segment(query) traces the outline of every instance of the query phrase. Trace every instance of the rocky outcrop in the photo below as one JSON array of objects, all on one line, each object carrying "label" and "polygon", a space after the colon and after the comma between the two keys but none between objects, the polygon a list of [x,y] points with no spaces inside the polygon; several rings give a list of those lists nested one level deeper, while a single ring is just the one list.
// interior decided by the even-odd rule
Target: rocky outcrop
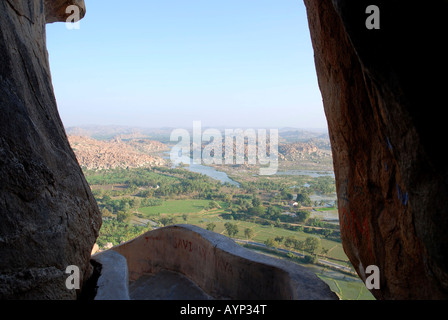
[{"label": "rocky outcrop", "polygon": [[162,166],[165,162],[160,156],[155,156],[150,154],[156,153],[160,153],[165,150],[169,150],[167,146],[159,142],[145,139],[132,139],[124,141],[119,138],[106,141],[102,141],[87,137],[77,136],[68,136],[69,141],[74,151],[79,163],[83,168],[96,170],[120,168],[131,168],[157,166]]},{"label": "rocky outcrop", "polygon": [[[371,289],[374,296],[380,299],[433,299],[448,298],[448,213],[445,197],[448,193],[448,167],[439,139],[446,136],[446,125],[440,109],[446,102],[447,47],[444,40],[448,33],[445,14],[448,10],[448,2],[440,1],[428,3],[400,1],[305,0],[314,51],[317,74],[329,127],[337,187],[342,238],[345,251],[362,279],[366,279],[365,269],[370,265],[378,265],[380,272],[380,289]],[[380,29],[368,29],[366,9],[372,3],[380,9]]]},{"label": "rocky outcrop", "polygon": [[84,0],[45,0],[45,18],[47,23],[58,22],[64,22],[69,18],[73,11],[67,10],[67,6],[77,6],[79,9],[80,19],[84,18],[86,11]]},{"label": "rocky outcrop", "polygon": [[66,289],[66,280],[69,275],[65,273],[67,266],[74,265],[79,266],[81,286],[90,274],[90,254],[102,222],[100,213],[68,141],[58,113],[52,86],[45,40],[45,22],[64,21],[64,8],[70,4],[84,3],[80,1],[44,1],[6,0],[0,2],[0,112],[1,116],[0,141],[0,299],[75,299],[79,291]]},{"label": "rocky outcrop", "polygon": [[279,159],[289,161],[297,161],[308,158],[312,155],[317,158],[322,157],[326,157],[330,156],[321,151],[314,143],[302,142],[294,142],[296,143],[284,144],[279,144]]}]

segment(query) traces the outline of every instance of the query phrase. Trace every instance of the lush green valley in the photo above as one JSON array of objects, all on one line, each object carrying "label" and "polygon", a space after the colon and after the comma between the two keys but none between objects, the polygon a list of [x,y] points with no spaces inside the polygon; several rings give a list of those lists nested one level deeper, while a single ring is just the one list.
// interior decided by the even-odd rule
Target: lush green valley
[{"label": "lush green valley", "polygon": [[341,245],[339,226],[336,219],[323,219],[319,214],[338,216],[334,200],[320,200],[319,196],[334,195],[335,190],[333,178],[329,176],[283,175],[265,176],[254,179],[254,175],[234,174],[231,179],[238,179],[239,186],[220,182],[205,175],[188,171],[187,168],[153,167],[151,168],[138,168],[99,170],[85,170],[85,174],[103,216],[103,223],[97,243],[102,250],[132,239],[147,231],[172,224],[192,224],[231,237],[248,248],[284,259],[288,259],[312,269],[344,299],[372,299],[371,295],[354,273]]}]

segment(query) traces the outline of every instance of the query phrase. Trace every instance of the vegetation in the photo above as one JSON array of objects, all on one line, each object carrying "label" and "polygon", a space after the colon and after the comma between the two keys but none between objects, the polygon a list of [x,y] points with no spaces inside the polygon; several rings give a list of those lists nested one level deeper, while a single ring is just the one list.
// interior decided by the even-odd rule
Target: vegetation
[{"label": "vegetation", "polygon": [[230,237],[234,237],[239,231],[239,230],[237,225],[233,223],[228,222],[224,225],[225,227],[227,232]]},{"label": "vegetation", "polygon": [[120,169],[94,172],[86,171],[86,176],[103,216],[103,223],[97,243],[102,249],[109,243],[115,245],[131,239],[151,229],[150,224],[161,227],[177,223],[189,223],[237,239],[249,240],[260,244],[264,244],[269,248],[282,248],[290,251],[283,257],[305,265],[318,265],[318,259],[326,259],[345,266],[350,266],[340,243],[339,226],[311,216],[313,212],[332,210],[325,201],[312,201],[313,194],[326,194],[334,192],[334,180],[330,177],[307,178],[301,177],[262,177],[239,180],[240,188],[220,183],[206,176],[182,168],[154,167],[156,168]]},{"label": "vegetation", "polygon": [[146,226],[144,227],[122,222],[112,219],[103,220],[103,222],[97,241],[98,247],[105,247],[109,242],[114,246],[143,234],[145,232],[150,230],[150,228]]},{"label": "vegetation", "polygon": [[[203,175],[180,168],[156,167],[152,168],[122,169],[95,171],[86,171],[87,180],[92,186],[92,190],[105,219],[112,219],[126,226],[135,217],[145,221],[151,220],[160,226],[181,222],[192,222],[191,214],[212,212],[220,219],[251,223],[252,227],[244,228],[244,238],[250,239],[257,235],[252,224],[270,227],[311,234],[333,241],[340,241],[338,226],[310,217],[312,202],[309,194],[316,192],[330,192],[333,181],[328,177],[320,177],[306,181],[309,187],[290,186],[293,181],[263,177],[253,181],[240,181],[241,188],[222,184]],[[238,224],[228,222],[224,227],[227,235],[234,237],[239,234]],[[216,222],[209,222],[203,227],[213,231],[217,228]],[[281,245],[298,247],[290,238]],[[300,179],[294,183],[305,181]],[[292,205],[295,201],[297,206]]]}]

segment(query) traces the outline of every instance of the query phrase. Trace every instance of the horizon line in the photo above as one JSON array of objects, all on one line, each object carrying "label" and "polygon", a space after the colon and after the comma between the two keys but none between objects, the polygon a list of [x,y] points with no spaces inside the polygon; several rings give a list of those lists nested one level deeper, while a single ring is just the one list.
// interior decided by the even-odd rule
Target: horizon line
[{"label": "horizon line", "polygon": [[[78,128],[90,128],[97,127],[95,128],[107,127],[111,128],[112,127],[118,128],[137,129],[169,129],[184,128],[188,126],[146,126],[136,125],[114,124],[85,124],[67,125],[63,124],[65,129]],[[280,129],[287,129],[310,130],[327,130],[328,132],[328,127],[322,127],[318,126],[314,127],[290,126],[291,125],[279,126],[273,126],[271,125],[267,126],[261,125],[253,126],[247,125],[249,126],[239,126],[217,125],[207,125],[201,127],[206,128],[227,128],[231,129],[244,128],[251,128],[253,129],[260,128],[267,129],[265,128]]]}]

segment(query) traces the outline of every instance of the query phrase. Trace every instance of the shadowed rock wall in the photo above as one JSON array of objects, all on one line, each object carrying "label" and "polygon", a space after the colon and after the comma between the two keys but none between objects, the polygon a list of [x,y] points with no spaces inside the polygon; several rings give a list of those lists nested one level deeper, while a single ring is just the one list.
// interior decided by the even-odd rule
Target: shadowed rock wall
[{"label": "shadowed rock wall", "polygon": [[[0,5],[0,207],[0,299],[72,299],[77,297],[76,290],[68,290],[64,283],[68,276],[65,272],[67,265],[77,265],[81,272],[81,284],[90,274],[90,253],[101,225],[101,215],[69,144],[58,113],[52,85],[46,48],[45,31],[46,21],[65,21],[61,10],[74,1],[55,1],[1,0]],[[75,1],[83,6],[83,1]]]},{"label": "shadowed rock wall", "polygon": [[[446,105],[446,76],[448,72],[446,38],[448,34],[446,19],[448,1],[415,2],[411,1],[305,0],[315,57],[316,68],[328,123],[333,152],[342,238],[345,251],[362,279],[366,279],[365,269],[369,265],[377,265],[380,270],[380,289],[371,290],[375,297],[382,299],[435,299],[448,297],[448,217],[446,198],[448,191],[448,166],[444,157],[445,141],[447,137],[445,119],[440,113]],[[377,5],[380,10],[380,30],[370,30],[365,27],[367,5]]]}]

